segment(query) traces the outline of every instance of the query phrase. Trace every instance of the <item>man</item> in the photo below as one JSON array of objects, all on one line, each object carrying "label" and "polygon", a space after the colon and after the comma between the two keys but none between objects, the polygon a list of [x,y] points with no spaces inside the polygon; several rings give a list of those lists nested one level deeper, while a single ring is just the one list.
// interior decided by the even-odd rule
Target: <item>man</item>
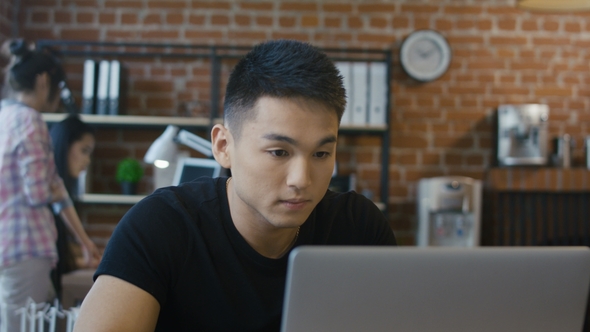
[{"label": "man", "polygon": [[353,192],[339,194],[327,191],[334,165],[339,122],[345,106],[345,95],[341,77],[332,62],[325,55],[310,45],[294,41],[271,41],[257,46],[239,62],[230,77],[225,96],[224,125],[216,125],[211,132],[214,158],[233,175],[229,178],[202,178],[180,186],[160,189],[133,207],[121,221],[109,242],[98,270],[95,283],[84,302],[74,331],[241,331],[279,331],[288,256],[293,247],[306,244],[347,245],[395,245],[395,238],[384,216],[371,201]]}]

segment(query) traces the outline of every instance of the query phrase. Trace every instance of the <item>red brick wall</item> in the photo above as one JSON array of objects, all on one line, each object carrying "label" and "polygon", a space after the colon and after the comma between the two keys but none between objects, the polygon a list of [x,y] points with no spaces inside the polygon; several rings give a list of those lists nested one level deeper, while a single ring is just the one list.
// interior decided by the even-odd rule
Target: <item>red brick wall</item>
[{"label": "red brick wall", "polygon": [[[267,39],[290,38],[308,41],[318,46],[365,47],[394,50],[391,99],[391,150],[388,216],[401,243],[413,243],[416,185],[419,178],[441,175],[461,175],[484,179],[486,170],[493,162],[493,120],[495,107],[504,103],[547,103],[550,107],[550,136],[570,133],[579,143],[574,154],[574,167],[582,158],[581,138],[589,133],[590,112],[588,96],[590,92],[590,14],[547,14],[527,12],[514,8],[514,0],[494,0],[462,1],[452,0],[330,1],[194,1],[22,0],[21,28],[27,38],[75,39],[113,41],[195,43],[234,45],[252,45]],[[400,68],[397,54],[401,41],[412,31],[425,28],[436,29],[448,38],[453,51],[451,67],[443,77],[431,83],[419,84],[409,79]],[[358,173],[359,190],[370,189],[378,194],[379,156],[379,139],[373,137],[343,138],[340,151]]]},{"label": "red brick wall", "polygon": [[[0,3],[0,43],[4,41],[5,39],[10,37],[12,32],[11,32],[13,20],[13,11],[14,9],[13,0],[5,0]],[[0,64],[4,64],[1,61]]]}]

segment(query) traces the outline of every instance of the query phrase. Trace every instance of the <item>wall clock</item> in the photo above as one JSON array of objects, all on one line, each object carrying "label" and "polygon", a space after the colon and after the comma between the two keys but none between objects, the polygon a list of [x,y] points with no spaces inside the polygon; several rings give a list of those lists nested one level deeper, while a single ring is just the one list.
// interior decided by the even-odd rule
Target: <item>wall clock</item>
[{"label": "wall clock", "polygon": [[409,76],[416,80],[424,82],[435,80],[445,73],[450,64],[451,56],[451,49],[446,39],[439,33],[433,30],[417,30],[412,33],[403,41],[400,51],[400,61],[403,68]]}]

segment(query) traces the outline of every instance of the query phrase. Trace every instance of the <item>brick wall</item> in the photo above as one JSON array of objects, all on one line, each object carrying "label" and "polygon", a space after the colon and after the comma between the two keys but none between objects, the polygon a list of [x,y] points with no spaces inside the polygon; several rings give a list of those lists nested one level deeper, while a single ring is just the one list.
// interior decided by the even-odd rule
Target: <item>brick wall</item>
[{"label": "brick wall", "polygon": [[[493,162],[493,120],[495,107],[504,103],[547,103],[550,107],[550,137],[569,132],[580,144],[583,136],[590,134],[590,111],[589,106],[590,14],[547,14],[527,12],[514,8],[515,0],[475,0],[307,1],[194,1],[22,0],[20,18],[21,30],[26,38],[77,39],[92,40],[251,45],[272,38],[291,38],[308,41],[318,46],[365,47],[394,50],[393,61],[391,123],[391,149],[388,218],[402,243],[412,243],[415,224],[415,197],[419,178],[443,175],[461,175],[484,179],[486,170]],[[441,78],[428,84],[418,84],[407,77],[400,68],[397,54],[402,40],[412,31],[425,28],[437,29],[449,40],[453,53],[450,70]],[[340,153],[350,161],[348,167],[358,172],[359,190],[370,189],[378,193],[379,139],[372,137],[348,137],[341,140]],[[141,156],[146,143],[124,147],[125,151]],[[578,144],[574,153],[574,166],[581,163],[582,147]],[[99,149],[96,156],[106,157]],[[98,138],[114,137],[109,133]]]},{"label": "brick wall", "polygon": [[12,0],[5,0],[0,3],[0,42],[11,36],[11,32],[13,20],[13,12],[14,8]]}]

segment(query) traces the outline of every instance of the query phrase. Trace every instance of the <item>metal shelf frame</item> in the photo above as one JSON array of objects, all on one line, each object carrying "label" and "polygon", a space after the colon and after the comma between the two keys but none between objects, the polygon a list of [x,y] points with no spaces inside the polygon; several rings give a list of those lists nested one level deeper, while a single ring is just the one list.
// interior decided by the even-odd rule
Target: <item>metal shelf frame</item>
[{"label": "metal shelf frame", "polygon": [[[82,115],[83,120],[101,126],[138,127],[160,127],[170,124],[178,124],[179,120],[184,122],[181,126],[199,129],[211,129],[214,124],[221,122],[219,111],[221,64],[224,59],[239,59],[252,49],[251,47],[237,46],[185,44],[163,43],[100,42],[94,41],[70,40],[39,40],[36,45],[40,48],[49,48],[60,56],[69,57],[126,57],[201,58],[210,60],[211,72],[210,102],[211,110],[208,120],[199,119],[164,117],[122,116],[109,116],[116,119],[108,119],[104,116]],[[386,64],[387,74],[386,123],[381,126],[344,126],[340,128],[340,133],[347,135],[376,135],[381,137],[381,159],[380,192],[381,204],[386,207],[388,203],[389,191],[390,124],[391,90],[390,86],[392,54],[391,50],[362,49],[358,48],[319,48],[324,52],[334,61],[365,62],[382,62]],[[56,122],[60,115],[45,114],[48,122]]]}]

